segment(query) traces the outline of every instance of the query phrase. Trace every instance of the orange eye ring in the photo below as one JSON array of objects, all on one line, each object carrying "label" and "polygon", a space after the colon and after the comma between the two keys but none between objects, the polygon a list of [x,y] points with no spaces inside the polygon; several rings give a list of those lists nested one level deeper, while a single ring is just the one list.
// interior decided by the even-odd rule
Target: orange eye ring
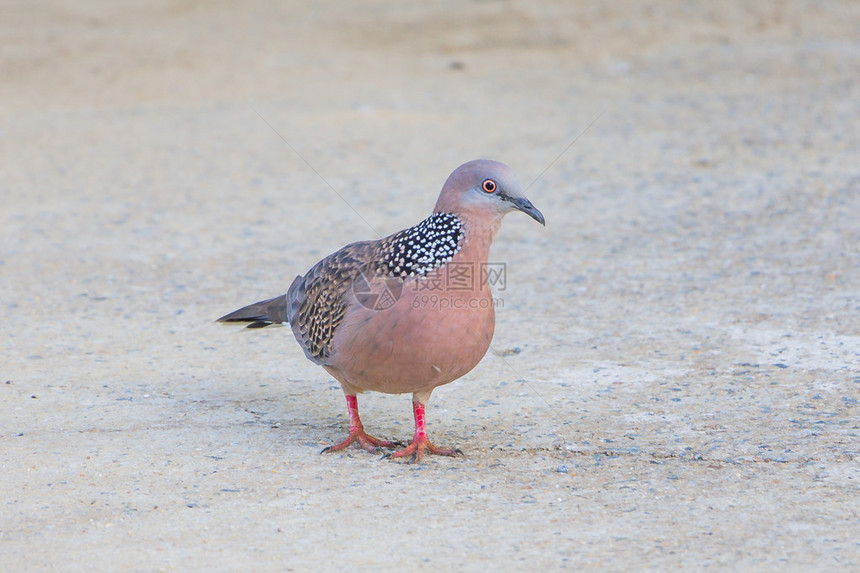
[{"label": "orange eye ring", "polygon": [[485,179],[482,184],[482,189],[487,193],[492,193],[496,191],[497,185],[495,181],[491,179]]}]

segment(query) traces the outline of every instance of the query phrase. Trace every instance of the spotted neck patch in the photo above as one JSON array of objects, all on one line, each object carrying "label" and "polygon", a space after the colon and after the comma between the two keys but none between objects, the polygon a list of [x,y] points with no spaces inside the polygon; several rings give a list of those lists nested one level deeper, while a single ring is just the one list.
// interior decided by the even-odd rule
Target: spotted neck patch
[{"label": "spotted neck patch", "polygon": [[417,276],[424,276],[433,270],[450,261],[461,248],[464,231],[462,222],[457,216],[449,213],[434,213],[419,224],[394,234],[385,241],[382,247],[380,273],[393,277],[405,278]]}]

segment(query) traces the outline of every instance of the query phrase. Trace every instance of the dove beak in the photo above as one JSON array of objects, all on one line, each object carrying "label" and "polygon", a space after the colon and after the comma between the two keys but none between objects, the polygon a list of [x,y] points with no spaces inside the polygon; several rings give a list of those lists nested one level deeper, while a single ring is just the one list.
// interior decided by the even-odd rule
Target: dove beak
[{"label": "dove beak", "polygon": [[545,226],[545,219],[542,213],[525,197],[512,197],[503,195],[502,198],[512,204],[514,208],[523,212]]}]

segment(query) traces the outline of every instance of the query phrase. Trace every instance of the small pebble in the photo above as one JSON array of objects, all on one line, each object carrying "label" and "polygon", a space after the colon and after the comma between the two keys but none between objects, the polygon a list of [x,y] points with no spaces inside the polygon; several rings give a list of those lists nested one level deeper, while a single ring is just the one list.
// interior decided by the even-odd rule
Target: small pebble
[{"label": "small pebble", "polygon": [[565,465],[563,464],[558,466],[556,471],[559,473],[568,473],[568,467]]}]

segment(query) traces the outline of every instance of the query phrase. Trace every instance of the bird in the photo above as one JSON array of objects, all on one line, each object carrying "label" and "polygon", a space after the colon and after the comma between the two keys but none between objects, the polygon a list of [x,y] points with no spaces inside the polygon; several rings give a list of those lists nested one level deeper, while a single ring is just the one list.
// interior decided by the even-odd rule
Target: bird
[{"label": "bird", "polygon": [[[303,275],[296,277],[285,294],[245,306],[216,320],[225,323],[246,323],[249,329],[288,324],[308,359],[321,366],[340,383],[347,403],[350,430],[345,440],[325,448],[321,453],[342,451],[354,443],[370,453],[393,449],[385,457],[418,461],[428,454],[444,456],[463,455],[460,449],[438,447],[428,439],[425,407],[434,389],[464,376],[477,365],[489,349],[495,328],[495,305],[487,272],[489,249],[506,213],[520,210],[545,227],[545,218],[526,196],[511,167],[497,161],[479,158],[457,167],[445,181],[432,213],[418,224],[380,239],[354,242],[319,261]],[[359,415],[357,395],[368,391],[395,394],[411,393],[415,431],[410,443],[378,439],[366,433]]]}]

